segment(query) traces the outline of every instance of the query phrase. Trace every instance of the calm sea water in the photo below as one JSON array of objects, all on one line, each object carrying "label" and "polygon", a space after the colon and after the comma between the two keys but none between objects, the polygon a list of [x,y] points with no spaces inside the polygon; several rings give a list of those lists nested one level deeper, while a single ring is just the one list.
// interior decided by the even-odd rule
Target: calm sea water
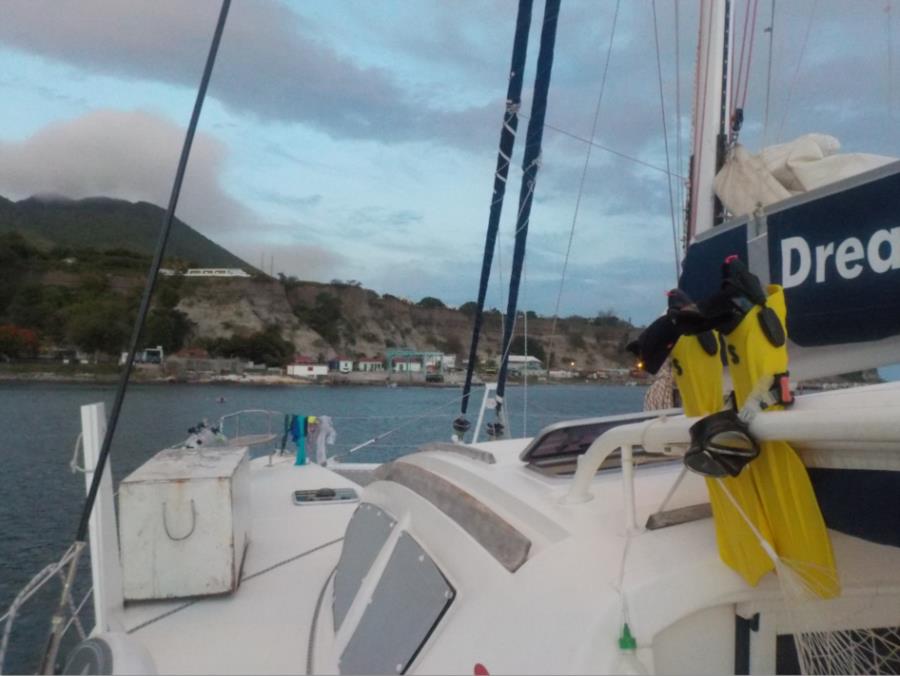
[{"label": "calm sea water", "polygon": [[[385,461],[409,452],[422,442],[450,439],[452,419],[458,414],[460,390],[455,388],[202,385],[134,385],[129,388],[114,441],[111,462],[116,481],[125,476],[160,449],[185,439],[188,428],[204,418],[214,421],[226,413],[250,407],[311,415],[332,415],[337,432],[337,442],[328,452],[337,455],[379,434],[395,429],[394,433],[344,460],[364,462]],[[85,493],[83,475],[70,472],[69,464],[80,427],[80,405],[103,401],[110,408],[114,394],[114,386],[34,383],[0,383],[0,555],[0,616],[4,613],[20,588],[40,569],[58,559],[73,539]],[[509,422],[513,436],[533,435],[544,426],[563,419],[639,411],[645,388],[581,385],[539,385],[510,388],[507,393]],[[58,592],[58,584],[28,603],[16,623],[11,652],[7,655],[6,672],[33,671],[47,632],[47,622]],[[474,425],[483,390],[475,389],[468,414]]]}]

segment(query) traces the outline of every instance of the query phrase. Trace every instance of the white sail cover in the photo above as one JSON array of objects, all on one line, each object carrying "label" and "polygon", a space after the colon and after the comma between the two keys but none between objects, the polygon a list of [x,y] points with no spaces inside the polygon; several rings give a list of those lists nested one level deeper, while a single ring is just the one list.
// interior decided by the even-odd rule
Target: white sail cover
[{"label": "white sail cover", "polygon": [[731,151],[724,166],[715,178],[715,192],[725,207],[734,217],[752,213],[759,206],[768,206],[794,195],[809,191],[887,164],[895,160],[889,157],[862,153],[838,153],[841,144],[836,138],[825,134],[811,133],[786,143],[765,148],[756,156],[738,143]]}]

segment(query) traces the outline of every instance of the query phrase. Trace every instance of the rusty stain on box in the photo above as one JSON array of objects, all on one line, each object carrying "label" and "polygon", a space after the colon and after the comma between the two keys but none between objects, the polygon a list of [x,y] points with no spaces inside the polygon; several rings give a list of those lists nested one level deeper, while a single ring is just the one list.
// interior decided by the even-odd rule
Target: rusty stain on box
[{"label": "rusty stain on box", "polygon": [[164,599],[227,593],[238,588],[244,555],[249,541],[250,511],[249,457],[247,448],[210,448],[203,449],[168,449],[161,451],[122,481],[119,488],[119,519],[124,599],[129,600]]}]

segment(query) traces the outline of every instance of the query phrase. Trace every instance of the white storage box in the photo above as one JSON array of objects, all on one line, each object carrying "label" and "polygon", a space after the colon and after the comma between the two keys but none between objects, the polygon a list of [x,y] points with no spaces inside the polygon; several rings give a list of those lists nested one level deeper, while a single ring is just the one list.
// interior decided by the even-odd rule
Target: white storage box
[{"label": "white storage box", "polygon": [[119,488],[120,547],[123,572],[123,590],[125,600],[161,599],[227,593],[238,588],[251,518],[250,507],[249,462],[247,448],[209,448],[203,449],[168,449],[160,452],[122,481]]}]

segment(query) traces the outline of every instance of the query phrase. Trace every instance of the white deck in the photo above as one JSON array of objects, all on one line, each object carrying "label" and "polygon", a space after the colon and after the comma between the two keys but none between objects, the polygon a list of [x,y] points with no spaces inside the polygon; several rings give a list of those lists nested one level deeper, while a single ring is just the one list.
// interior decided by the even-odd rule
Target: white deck
[{"label": "white deck", "polygon": [[150,651],[159,673],[199,674],[204,673],[269,673],[306,674],[308,645],[313,615],[320,591],[337,563],[342,535],[357,503],[294,506],[292,499],[293,490],[327,487],[355,487],[353,483],[317,465],[293,466],[293,457],[277,458],[270,468],[266,457],[251,461],[252,510],[253,514],[250,537],[240,588],[233,595],[169,602],[145,602],[128,604],[121,619],[126,630]]}]

